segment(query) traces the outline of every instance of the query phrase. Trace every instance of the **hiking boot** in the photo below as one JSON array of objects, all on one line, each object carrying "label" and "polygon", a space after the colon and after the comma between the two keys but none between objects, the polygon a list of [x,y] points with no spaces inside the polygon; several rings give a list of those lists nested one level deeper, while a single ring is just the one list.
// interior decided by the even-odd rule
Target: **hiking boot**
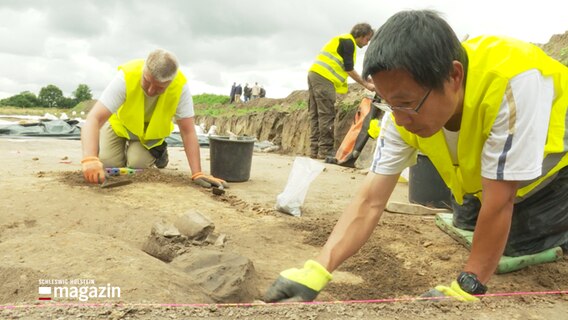
[{"label": "hiking boot", "polygon": [[156,167],[161,169],[166,167],[169,161],[169,159],[167,149],[167,144],[165,140],[161,145],[149,149],[150,154],[155,158],[155,163],[154,163]]},{"label": "hiking boot", "polygon": [[161,169],[166,167],[169,162],[168,152],[167,149],[165,149],[160,156],[161,157],[156,158],[155,164],[157,168]]},{"label": "hiking boot", "polygon": [[331,156],[327,156],[324,161],[325,163],[334,164],[338,164],[338,160],[335,157]]},{"label": "hiking boot", "polygon": [[470,194],[465,194],[463,200],[463,205],[458,204],[452,196],[453,221],[453,225],[460,229],[466,230],[473,231],[475,227],[481,206],[479,199],[474,196]]},{"label": "hiking boot", "polygon": [[330,150],[329,152],[319,152],[317,158],[317,159],[324,160],[328,158],[335,158],[335,152],[334,152]]}]

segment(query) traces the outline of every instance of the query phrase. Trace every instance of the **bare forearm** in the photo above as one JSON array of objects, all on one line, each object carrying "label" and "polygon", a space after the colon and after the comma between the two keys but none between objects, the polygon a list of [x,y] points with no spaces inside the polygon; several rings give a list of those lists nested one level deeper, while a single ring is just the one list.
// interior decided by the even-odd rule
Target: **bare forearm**
[{"label": "bare forearm", "polygon": [[81,129],[81,139],[82,145],[83,157],[98,156],[99,150],[99,132],[102,126],[104,125],[111,115],[111,112],[99,101],[97,101],[89,113],[85,122]]},{"label": "bare forearm", "polygon": [[187,156],[189,166],[192,173],[193,174],[197,173],[202,171],[200,160],[200,152],[199,145],[197,141],[197,139],[195,139],[195,143],[192,144],[189,148],[185,147],[186,158]]},{"label": "bare forearm", "polygon": [[96,118],[91,120],[92,121],[87,121],[81,129],[81,137],[82,145],[83,157],[94,156],[98,156],[99,142],[99,131],[101,126]]},{"label": "bare forearm", "polygon": [[513,213],[514,203],[517,187],[517,182],[497,181],[483,179],[483,199],[481,208],[476,225],[472,245],[471,253],[465,267],[465,271],[474,273],[482,283],[486,283],[497,268],[500,259],[504,251],[508,237]]},{"label": "bare forearm", "polygon": [[360,84],[367,89],[372,91],[373,89],[374,91],[374,86],[372,83],[365,80],[359,75],[357,71],[353,70],[347,72],[350,77],[355,81]]},{"label": "bare forearm", "polygon": [[353,200],[346,209],[338,221],[328,240],[316,260],[326,268],[330,273],[348,258],[357,252],[369,238],[376,226],[380,218],[392,191],[397,182],[398,176],[379,176],[371,173],[367,176],[361,189]]},{"label": "bare forearm", "polygon": [[366,242],[372,233],[379,220],[384,209],[384,206],[372,207],[369,202],[362,199],[356,198],[349,206],[340,218],[329,238],[316,260],[325,267],[328,271],[332,272],[348,258],[357,252]]},{"label": "bare forearm", "polygon": [[194,174],[202,171],[200,161],[200,150],[194,123],[193,118],[185,118],[177,121],[180,131],[182,139],[187,160],[192,174]]},{"label": "bare forearm", "polygon": [[81,129],[81,144],[83,148],[83,158],[91,156],[97,156],[99,152],[99,147],[98,143],[99,139],[99,131],[97,127],[96,129],[96,124],[92,122],[86,122],[84,126]]},{"label": "bare forearm", "polygon": [[496,269],[505,247],[508,236],[511,223],[512,211],[512,209],[503,209],[498,212],[488,214],[482,210],[479,215],[476,225],[472,245],[471,254],[465,267],[465,271],[471,272],[477,275],[479,280],[483,283],[487,282]]}]

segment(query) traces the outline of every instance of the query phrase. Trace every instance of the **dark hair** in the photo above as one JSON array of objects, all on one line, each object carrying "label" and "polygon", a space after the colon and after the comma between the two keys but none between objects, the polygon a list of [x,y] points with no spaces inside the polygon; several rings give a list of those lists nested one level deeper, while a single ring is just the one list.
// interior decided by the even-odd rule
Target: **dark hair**
[{"label": "dark hair", "polygon": [[462,45],[449,24],[434,11],[428,10],[401,11],[387,20],[385,24],[380,27],[373,37],[364,57],[363,74],[365,78],[378,72],[390,70],[404,70],[409,72],[417,83],[427,88],[436,89],[441,89],[444,82],[449,76],[453,68],[452,62],[456,60],[461,62],[467,71],[467,55]]},{"label": "dark hair", "polygon": [[371,26],[367,23],[361,23],[354,25],[350,33],[355,38],[363,37],[368,35],[372,35],[374,32]]}]

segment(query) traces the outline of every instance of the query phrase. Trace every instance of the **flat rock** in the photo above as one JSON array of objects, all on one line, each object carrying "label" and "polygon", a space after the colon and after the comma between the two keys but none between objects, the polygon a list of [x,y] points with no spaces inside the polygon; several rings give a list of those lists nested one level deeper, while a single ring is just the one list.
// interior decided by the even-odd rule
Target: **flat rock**
[{"label": "flat rock", "polygon": [[227,302],[231,303],[244,302],[250,302],[259,297],[259,293],[257,287],[257,278],[255,269],[251,260],[238,254],[231,252],[225,252],[218,250],[198,247],[194,247],[189,253],[176,257],[170,265],[184,271],[203,288],[208,295],[219,302]]}]

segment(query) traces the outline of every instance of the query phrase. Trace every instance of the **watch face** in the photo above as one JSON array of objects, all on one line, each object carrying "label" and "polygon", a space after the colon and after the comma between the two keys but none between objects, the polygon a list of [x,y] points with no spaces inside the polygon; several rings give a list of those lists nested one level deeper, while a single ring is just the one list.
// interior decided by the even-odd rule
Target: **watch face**
[{"label": "watch face", "polygon": [[472,273],[462,272],[458,278],[458,283],[462,289],[468,293],[473,294],[484,294],[488,289],[478,280],[476,275]]},{"label": "watch face", "polygon": [[463,278],[462,276],[462,280],[460,283],[460,287],[461,285],[462,289],[469,293],[472,293],[476,291],[475,289],[477,289],[477,282],[473,277],[469,276],[464,276]]}]

